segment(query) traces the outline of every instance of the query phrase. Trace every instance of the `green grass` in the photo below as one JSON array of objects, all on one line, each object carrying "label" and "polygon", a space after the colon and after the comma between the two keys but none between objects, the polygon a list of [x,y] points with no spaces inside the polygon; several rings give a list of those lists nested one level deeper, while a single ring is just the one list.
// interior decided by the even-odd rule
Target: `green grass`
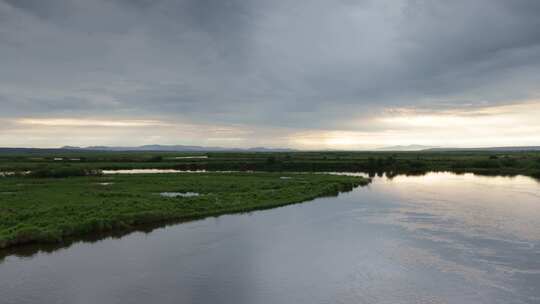
[{"label": "green grass", "polygon": [[[13,177],[0,179],[0,248],[35,242],[59,242],[68,237],[86,235],[92,233],[134,228],[140,225],[165,221],[191,219],[215,215],[276,207],[301,202],[323,196],[336,195],[341,191],[347,191],[356,186],[367,184],[370,180],[357,177],[338,176],[319,174],[288,174],[291,179],[282,179],[283,173],[206,173],[204,174],[163,174],[96,176],[57,178]],[[193,197],[164,198],[158,194],[162,192],[197,192],[201,196]],[[111,183],[106,185],[100,183]]]},{"label": "green grass", "polygon": [[[75,151],[71,152],[59,151],[38,152],[30,153],[0,153],[0,171],[41,171],[65,169],[75,172],[82,169],[89,173],[93,170],[158,168],[169,169],[192,170],[204,169],[209,170],[230,170],[243,171],[247,170],[264,171],[319,171],[344,171],[387,172],[391,174],[408,173],[419,173],[433,171],[469,172],[483,174],[493,174],[538,176],[540,172],[540,152],[497,152],[475,151],[441,152],[433,151],[411,152],[320,152],[244,153],[222,152],[205,153],[169,152],[95,152]],[[179,157],[204,155],[209,158],[195,159],[176,159]]]}]

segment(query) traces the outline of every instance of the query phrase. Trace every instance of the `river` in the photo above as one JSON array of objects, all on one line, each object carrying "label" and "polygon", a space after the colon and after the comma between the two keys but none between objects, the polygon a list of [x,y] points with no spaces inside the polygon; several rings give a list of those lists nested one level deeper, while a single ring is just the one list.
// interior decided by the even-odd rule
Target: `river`
[{"label": "river", "polygon": [[38,303],[247,303],[479,303],[540,303],[540,182],[527,177],[483,177],[470,174],[431,173],[423,176],[376,177],[370,185],[341,195],[274,209],[243,214],[227,215],[163,227],[144,232],[134,232],[121,237],[109,237],[91,242],[82,241],[48,252],[43,251],[24,256],[15,254],[5,256],[0,262],[0,302],[13,304]]}]

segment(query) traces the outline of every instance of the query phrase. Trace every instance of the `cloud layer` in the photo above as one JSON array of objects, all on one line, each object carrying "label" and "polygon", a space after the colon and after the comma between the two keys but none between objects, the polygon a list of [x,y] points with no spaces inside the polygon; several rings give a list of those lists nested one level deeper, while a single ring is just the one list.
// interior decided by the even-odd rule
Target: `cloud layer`
[{"label": "cloud layer", "polygon": [[[447,111],[476,112],[480,109],[532,102],[540,97],[540,2],[533,0],[424,1],[380,0],[293,1],[283,0],[135,0],[0,0],[0,118],[6,122],[0,129],[0,145],[15,145],[6,130],[20,129],[22,119],[92,120],[157,121],[175,126],[170,129],[180,130],[187,125],[201,125],[200,129],[229,128],[241,130],[233,136],[215,137],[242,139],[234,144],[247,145],[261,143],[294,145],[293,134],[367,134],[365,146],[378,145],[378,140],[368,134],[387,132],[404,125],[377,123],[381,119],[390,119],[397,109],[407,109],[419,115],[446,115]],[[182,144],[182,138],[161,126],[146,126],[146,131],[163,142]],[[85,142],[91,144],[118,139],[118,135],[88,131]],[[55,142],[45,134],[39,145],[62,145],[68,142]],[[411,143],[424,142],[430,137],[416,131]],[[525,128],[518,129],[524,138],[531,136]],[[20,144],[37,145],[37,140]],[[26,132],[33,133],[29,125],[25,124]],[[453,140],[459,142],[459,134],[455,133]],[[230,141],[217,142],[228,146]],[[447,121],[450,126],[458,121]]]}]

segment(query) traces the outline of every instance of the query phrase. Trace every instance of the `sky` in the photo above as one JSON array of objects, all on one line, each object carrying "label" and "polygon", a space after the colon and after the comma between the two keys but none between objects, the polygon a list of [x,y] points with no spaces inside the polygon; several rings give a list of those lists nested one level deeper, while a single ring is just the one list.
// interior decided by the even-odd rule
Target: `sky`
[{"label": "sky", "polygon": [[44,147],[105,145],[130,146],[149,144],[169,144],[238,147],[287,147],[299,149],[328,149],[361,150],[388,146],[416,144],[432,146],[467,147],[540,145],[540,0],[526,0],[228,0],[0,0],[0,147]]}]

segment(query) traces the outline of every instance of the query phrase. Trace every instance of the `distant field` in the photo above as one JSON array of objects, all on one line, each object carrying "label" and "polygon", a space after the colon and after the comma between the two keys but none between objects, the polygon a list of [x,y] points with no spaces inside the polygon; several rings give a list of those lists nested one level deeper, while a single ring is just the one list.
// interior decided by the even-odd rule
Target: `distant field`
[{"label": "distant field", "polygon": [[540,151],[505,152],[467,151],[445,152],[428,151],[424,152],[284,152],[274,153],[260,152],[240,153],[218,152],[209,153],[193,152],[101,152],[58,151],[50,150],[42,152],[28,152],[0,153],[0,171],[14,171],[19,172],[43,169],[66,168],[86,170],[158,168],[187,170],[228,170],[243,171],[247,170],[264,171],[362,171],[374,173],[385,172],[389,174],[410,173],[420,173],[432,171],[470,172],[484,174],[498,174],[540,176]]},{"label": "distant field", "polygon": [[164,221],[193,219],[207,216],[269,208],[300,202],[323,196],[336,195],[340,192],[351,190],[357,186],[369,183],[369,179],[362,178],[321,174],[237,173],[210,173],[192,174],[177,174],[125,175],[59,178],[45,178],[13,177],[0,179],[0,248],[26,243],[39,242],[59,242],[68,237],[115,230],[128,230],[139,225]]}]

